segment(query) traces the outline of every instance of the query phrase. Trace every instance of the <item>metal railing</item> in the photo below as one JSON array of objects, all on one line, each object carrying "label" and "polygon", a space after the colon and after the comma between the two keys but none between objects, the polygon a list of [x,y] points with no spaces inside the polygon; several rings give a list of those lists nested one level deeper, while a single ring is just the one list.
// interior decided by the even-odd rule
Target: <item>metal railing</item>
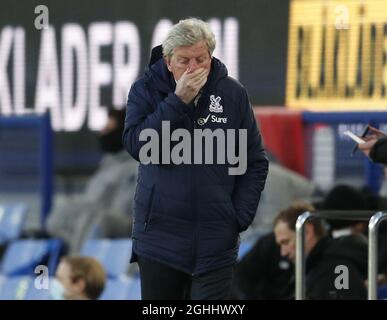
[{"label": "metal railing", "polygon": [[378,257],[378,229],[379,225],[383,220],[387,219],[387,212],[376,212],[371,218],[369,222],[368,228],[369,232],[368,245],[368,297],[369,300],[377,300],[377,279]]},{"label": "metal railing", "polygon": [[314,218],[336,220],[346,220],[369,221],[368,230],[369,228],[368,251],[368,300],[377,300],[377,272],[378,258],[377,253],[378,249],[378,245],[377,241],[378,237],[378,228],[381,221],[387,218],[387,212],[363,211],[347,211],[325,210],[327,211],[305,212],[299,216],[296,222],[296,271],[295,275],[296,279],[296,290],[295,294],[296,300],[302,300],[306,298],[305,273],[305,257],[304,246],[305,224],[309,219]]}]

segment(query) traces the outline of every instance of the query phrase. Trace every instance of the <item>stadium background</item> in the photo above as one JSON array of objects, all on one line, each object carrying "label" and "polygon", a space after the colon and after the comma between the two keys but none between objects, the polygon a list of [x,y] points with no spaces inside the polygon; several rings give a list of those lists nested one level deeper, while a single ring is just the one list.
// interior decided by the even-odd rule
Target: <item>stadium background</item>
[{"label": "stadium background", "polygon": [[[121,0],[101,1],[17,1],[3,0],[0,17],[0,201],[11,200],[9,192],[24,191],[41,203],[29,210],[48,213],[53,195],[77,193],[96,167],[101,157],[96,137],[98,131],[105,123],[107,107],[124,108],[129,87],[142,73],[147,63],[152,46],[159,43],[171,25],[186,17],[197,16],[209,22],[216,35],[218,45],[215,55],[225,62],[231,74],[247,88],[268,149],[287,167],[305,175],[325,190],[341,180],[357,186],[368,184],[376,194],[383,180],[381,167],[370,163],[359,153],[353,158],[348,157],[353,144],[342,134],[347,128],[359,134],[367,122],[387,130],[387,4],[386,0],[344,0],[340,1],[316,0],[242,0],[181,2],[177,1],[125,1]],[[30,169],[27,165],[29,152],[37,154],[39,150],[33,147],[39,137],[22,127],[18,135],[6,135],[7,119],[47,111],[53,131],[52,148],[48,138],[48,147],[39,159],[53,164],[45,166],[46,185],[41,189],[42,164]],[[40,13],[34,9],[41,4],[47,6],[49,13],[49,29],[36,29],[35,22]],[[14,176],[9,175],[9,162],[13,162]],[[13,158],[8,157],[11,149],[16,151]],[[38,187],[29,181],[34,179],[39,180]]]}]

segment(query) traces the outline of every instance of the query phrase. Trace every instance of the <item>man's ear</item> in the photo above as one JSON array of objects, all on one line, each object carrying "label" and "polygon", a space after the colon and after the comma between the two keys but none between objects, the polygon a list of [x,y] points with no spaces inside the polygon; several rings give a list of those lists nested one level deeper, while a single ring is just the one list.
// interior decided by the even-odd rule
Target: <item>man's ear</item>
[{"label": "man's ear", "polygon": [[166,64],[169,71],[172,72],[170,62],[170,58],[166,56],[163,57],[165,64]]}]

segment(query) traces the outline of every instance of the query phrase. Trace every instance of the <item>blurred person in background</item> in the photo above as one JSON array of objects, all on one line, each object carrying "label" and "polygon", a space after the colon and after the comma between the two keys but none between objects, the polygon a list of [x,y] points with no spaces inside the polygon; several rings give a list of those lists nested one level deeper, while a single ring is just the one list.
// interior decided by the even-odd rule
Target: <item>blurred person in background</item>
[{"label": "blurred person in background", "polygon": [[[366,194],[358,189],[348,185],[341,184],[333,187],[324,198],[322,202],[318,205],[318,209],[324,210],[351,211],[363,211],[370,210]],[[349,220],[344,220],[328,219],[327,222],[328,223],[330,232],[333,238],[337,238],[342,236],[353,235],[359,236],[366,241],[367,221]]]},{"label": "blurred person in background", "polygon": [[[372,210],[380,210],[382,211],[387,209],[387,134],[384,132],[373,127],[369,126],[370,134],[363,138],[366,142],[358,145],[359,149],[374,162],[384,164],[384,179],[381,187],[379,191],[379,196],[373,196],[375,202],[375,206],[373,206]],[[381,230],[383,225],[386,230],[383,234],[384,235],[385,233],[387,238],[387,229],[386,223],[382,223]],[[387,246],[386,244],[385,254],[382,256],[385,256],[387,260]],[[386,265],[386,272],[387,270],[387,261],[385,263]]]},{"label": "blurred person in background", "polygon": [[[368,276],[368,244],[367,233],[368,221],[349,220],[334,220],[328,219],[327,222],[330,234],[337,244],[350,255],[357,259],[357,265],[363,279],[366,280]],[[345,185],[338,185],[331,189],[322,202],[319,209],[323,210],[356,211],[362,211],[371,210],[368,204],[367,197],[363,192],[351,186]]]},{"label": "blurred person in background", "polygon": [[[286,256],[281,256],[280,249],[275,241],[275,237],[272,232],[258,240],[256,244],[250,251],[238,264],[236,270],[235,283],[236,289],[239,294],[236,298],[253,299],[286,299],[289,295],[289,291],[286,287],[292,277],[294,271],[291,264],[290,267]],[[357,258],[357,265],[362,278],[364,281],[367,277],[367,266],[368,244],[366,236],[367,227],[367,223],[363,221],[339,220],[327,220],[330,235],[338,243],[337,248],[343,251],[347,251],[348,255],[352,255],[352,260]],[[342,185],[338,185],[328,192],[328,193],[321,202],[316,204],[317,208],[323,210],[373,210],[368,204],[368,198],[365,193],[350,186]],[[314,207],[310,207],[310,212]]]},{"label": "blurred person in background", "polygon": [[[380,163],[384,165],[384,179],[377,199],[378,204],[372,210],[377,210],[386,211],[387,209],[387,159],[387,133],[386,133],[371,126],[369,126],[369,132],[368,136],[361,138],[367,142],[358,144],[360,150],[375,163]],[[379,228],[379,266],[378,285],[387,285],[387,222],[383,221]]]},{"label": "blurred person in background", "polygon": [[290,291],[290,282],[293,278],[294,271],[292,262],[286,257],[281,256],[280,249],[275,239],[274,233],[271,232],[258,239],[256,243],[246,255],[240,260],[236,266],[233,284],[233,299],[242,300],[282,300],[287,299],[293,294]]},{"label": "blurred person in background", "polygon": [[321,192],[315,184],[303,176],[281,165],[268,150],[267,152],[270,163],[270,168],[266,181],[265,188],[262,193],[256,217],[249,229],[241,235],[242,241],[254,239],[255,244],[243,258],[236,265],[232,294],[234,299],[253,300],[279,300],[288,298],[290,295],[288,286],[294,272],[292,263],[285,257],[281,256],[279,247],[275,240],[273,229],[273,222],[276,216],[281,209],[291,206],[296,201],[303,201],[310,202],[317,197],[321,196]]},{"label": "blurred person in background", "polygon": [[[365,284],[360,270],[363,262],[362,259],[357,256],[357,252],[348,251],[348,246],[328,236],[323,221],[320,219],[311,218],[305,224],[305,254],[306,298],[311,300],[362,299],[366,299],[367,295]],[[274,232],[276,241],[280,247],[280,252],[282,256],[286,257],[291,261],[295,262],[296,254],[296,236],[295,229],[297,218],[303,213],[307,211],[315,211],[311,205],[298,203],[290,207],[279,212],[274,221]],[[348,268],[348,281],[349,285],[348,289],[336,288],[335,281],[339,275],[335,272],[336,266],[343,265]],[[294,293],[294,281],[291,289],[289,291]]]},{"label": "blurred person in background", "polygon": [[228,299],[239,248],[239,233],[247,229],[254,218],[267,175],[268,163],[260,135],[247,93],[241,84],[228,76],[226,66],[212,55],[215,48],[215,38],[207,23],[193,18],[184,20],[173,26],[162,45],[152,50],[151,62],[142,78],[133,84],[129,94],[125,129],[123,139],[126,149],[136,159],[140,159],[140,149],[146,143],[138,138],[143,129],[153,129],[161,136],[162,121],[167,121],[173,129],[184,128],[193,137],[193,129],[230,129],[234,130],[247,129],[247,171],[239,175],[230,175],[228,171],[229,164],[199,165],[149,164],[140,164],[138,185],[135,200],[135,219],[133,229],[133,252],[131,262],[139,261],[142,295],[142,299]]},{"label": "blurred person in background", "polygon": [[106,273],[102,265],[95,259],[91,257],[69,256],[64,256],[61,260],[57,268],[55,279],[50,282],[50,292],[53,299],[58,300],[95,300],[99,298],[105,287],[106,277]]},{"label": "blurred person in background", "polygon": [[60,238],[64,241],[69,253],[78,253],[85,239],[96,230],[96,236],[105,237],[129,237],[131,232],[132,207],[137,175],[138,163],[126,153],[122,144],[122,134],[124,126],[125,111],[110,109],[108,113],[108,120],[98,137],[103,156],[97,170],[90,178],[83,193],[66,199],[62,202],[56,203],[47,221],[47,229],[50,236]]}]

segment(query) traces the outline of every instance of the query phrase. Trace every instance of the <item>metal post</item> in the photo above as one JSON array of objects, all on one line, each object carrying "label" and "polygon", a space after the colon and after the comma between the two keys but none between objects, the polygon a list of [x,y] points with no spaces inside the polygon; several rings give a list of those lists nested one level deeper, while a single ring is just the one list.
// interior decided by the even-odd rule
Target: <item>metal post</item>
[{"label": "metal post", "polygon": [[305,229],[304,227],[305,223],[312,214],[309,212],[305,212],[299,216],[296,222],[296,261],[295,265],[296,269],[296,273],[295,277],[296,283],[296,291],[295,296],[296,300],[301,300],[305,299],[305,272],[304,241],[304,237]]},{"label": "metal post", "polygon": [[368,229],[369,227],[368,260],[368,300],[377,300],[377,286],[378,252],[378,229],[379,225],[382,220],[387,219],[387,213],[378,212],[372,216],[369,222]]}]

